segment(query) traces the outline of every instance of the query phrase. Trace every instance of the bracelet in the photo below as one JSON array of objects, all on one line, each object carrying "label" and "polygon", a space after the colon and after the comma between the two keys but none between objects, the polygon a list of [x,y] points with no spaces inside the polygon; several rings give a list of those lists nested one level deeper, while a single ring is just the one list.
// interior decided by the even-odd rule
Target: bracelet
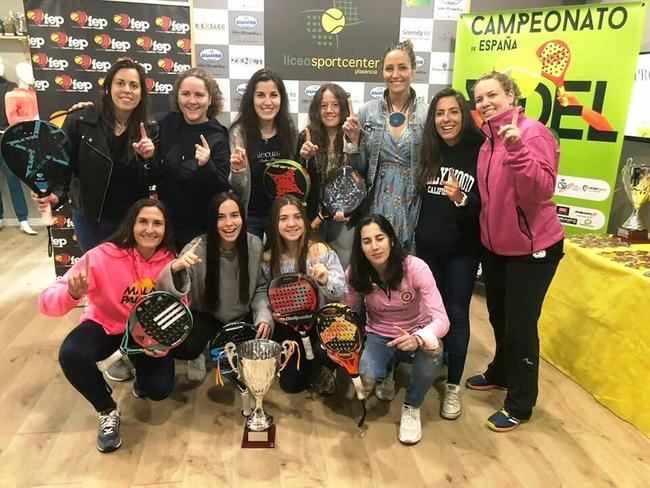
[{"label": "bracelet", "polygon": [[423,349],[424,347],[424,339],[418,335],[417,334],[413,334],[413,335],[415,338],[418,345],[417,349]]}]

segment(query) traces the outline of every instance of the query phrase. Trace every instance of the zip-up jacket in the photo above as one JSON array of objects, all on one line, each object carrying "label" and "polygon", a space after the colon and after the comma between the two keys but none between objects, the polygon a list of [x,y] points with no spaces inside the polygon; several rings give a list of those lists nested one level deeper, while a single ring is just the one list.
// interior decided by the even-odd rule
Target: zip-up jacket
[{"label": "zip-up jacket", "polygon": [[[478,168],[479,191],[481,198],[480,227],[482,244],[495,254],[507,256],[529,255],[547,248],[563,238],[563,230],[556,213],[556,205],[551,199],[554,193],[559,161],[559,146],[550,131],[538,121],[526,117],[521,109],[517,107],[500,114],[484,124],[482,128],[487,137],[479,152]],[[512,122],[514,110],[520,110],[517,125],[521,132],[521,140],[506,145],[498,134],[501,127]]]},{"label": "zip-up jacket", "polygon": [[[124,333],[128,317],[134,306],[139,300],[156,289],[156,282],[166,266],[170,266],[175,254],[168,250],[159,250],[149,260],[145,260],[135,249],[122,249],[111,243],[103,243],[88,251],[60,280],[53,283],[40,294],[38,302],[40,313],[53,317],[63,316],[80,303],[69,294],[67,282],[69,277],[77,274],[84,269],[86,259],[90,258],[88,278],[89,287],[87,291],[88,306],[81,317],[80,322],[91,320],[101,325],[107,334],[115,335]],[[170,289],[166,290],[180,296],[185,294],[190,290],[188,286],[180,290]]]},{"label": "zip-up jacket", "polygon": [[[106,197],[114,166],[108,141],[101,122],[97,108],[91,106],[69,114],[66,118],[63,129],[69,140],[68,153],[70,157],[70,171],[67,181],[55,183],[53,192],[63,204],[69,193],[73,207],[88,219],[98,222],[102,219]],[[156,153],[152,159],[144,161],[133,150],[131,143],[136,141],[128,141],[124,165],[132,167],[136,176],[132,183],[135,187],[128,201],[124,202],[126,209],[138,199],[148,197],[150,165],[158,158]],[[157,123],[149,120],[146,124],[147,135],[152,139],[158,153],[158,146],[159,133]]]}]

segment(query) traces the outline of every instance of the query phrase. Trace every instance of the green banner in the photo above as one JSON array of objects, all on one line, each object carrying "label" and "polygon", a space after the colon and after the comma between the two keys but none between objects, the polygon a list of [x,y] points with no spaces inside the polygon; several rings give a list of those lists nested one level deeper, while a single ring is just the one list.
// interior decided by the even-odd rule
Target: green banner
[{"label": "green banner", "polygon": [[604,4],[484,13],[462,15],[458,21],[453,86],[471,98],[474,81],[483,74],[494,69],[512,75],[522,92],[521,101],[527,115],[540,121],[555,131],[560,141],[561,152],[555,199],[559,216],[569,234],[606,231],[624,134],[627,112],[645,20],[645,2],[618,4]]}]

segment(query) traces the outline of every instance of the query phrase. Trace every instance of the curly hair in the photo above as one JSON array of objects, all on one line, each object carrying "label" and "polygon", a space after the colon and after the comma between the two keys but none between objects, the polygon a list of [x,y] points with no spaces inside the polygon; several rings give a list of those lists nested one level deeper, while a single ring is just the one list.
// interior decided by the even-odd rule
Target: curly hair
[{"label": "curly hair", "polygon": [[520,90],[516,83],[511,77],[506,74],[496,71],[492,71],[482,75],[481,77],[477,79],[472,88],[473,93],[478,84],[482,81],[493,79],[499,82],[501,86],[506,93],[510,92],[514,94],[515,99],[513,104],[516,105],[518,101],[521,94]]},{"label": "curly hair", "polygon": [[198,68],[190,68],[179,75],[175,81],[170,97],[170,102],[173,109],[180,112],[180,107],[178,103],[178,96],[181,83],[189,77],[194,77],[203,81],[206,90],[210,96],[211,102],[207,110],[206,114],[209,119],[213,118],[220,114],[223,108],[223,95],[216,81],[206,72],[202,69]]}]

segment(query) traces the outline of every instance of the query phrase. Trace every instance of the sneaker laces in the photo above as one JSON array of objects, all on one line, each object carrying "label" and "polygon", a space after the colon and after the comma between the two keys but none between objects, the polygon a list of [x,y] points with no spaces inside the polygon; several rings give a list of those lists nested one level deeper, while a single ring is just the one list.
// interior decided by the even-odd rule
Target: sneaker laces
[{"label": "sneaker laces", "polygon": [[119,414],[114,410],[108,414],[104,415],[100,415],[100,429],[103,435],[108,435],[115,432],[120,419]]},{"label": "sneaker laces", "polygon": [[403,405],[402,418],[402,422],[413,423],[417,421],[416,409],[413,407],[409,405]]},{"label": "sneaker laces", "polygon": [[445,393],[443,399],[443,409],[450,409],[456,411],[460,409],[460,397],[459,392],[447,387],[446,386]]}]

